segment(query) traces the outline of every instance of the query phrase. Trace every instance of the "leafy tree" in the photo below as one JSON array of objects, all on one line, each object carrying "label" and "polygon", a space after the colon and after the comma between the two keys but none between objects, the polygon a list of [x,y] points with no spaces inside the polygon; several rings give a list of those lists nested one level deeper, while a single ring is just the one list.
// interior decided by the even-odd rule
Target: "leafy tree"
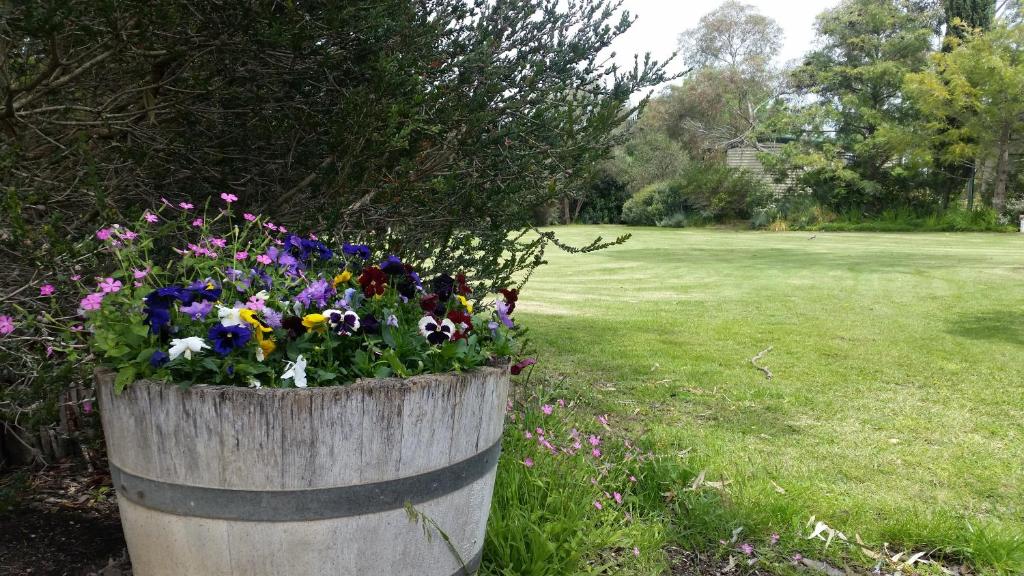
[{"label": "leafy tree", "polygon": [[929,154],[921,149],[923,145],[913,132],[919,114],[903,95],[902,86],[906,74],[924,69],[941,19],[941,13],[933,2],[925,0],[844,0],[840,5],[820,15],[815,26],[822,46],[809,54],[793,74],[793,82],[799,91],[814,98],[789,118],[792,131],[804,134],[773,166],[783,177],[798,173],[800,184],[811,188],[821,202],[843,210],[862,209],[872,211],[911,200],[907,192],[924,187]]},{"label": "leafy tree", "polygon": [[590,167],[603,160],[620,137],[616,129],[643,104],[629,104],[632,93],[667,80],[662,64],[641,58],[628,70],[611,65],[600,55],[633,21],[614,0],[419,1],[387,0],[264,2],[245,0],[194,3],[183,0],[17,0],[4,4],[0,38],[0,174],[10,209],[0,220],[2,234],[23,239],[30,248],[3,246],[5,261],[26,263],[17,275],[37,261],[54,259],[50,244],[136,211],[160,197],[197,203],[226,191],[238,195],[245,209],[260,210],[295,229],[327,228],[349,239],[374,239],[411,261],[464,270],[489,286],[507,283],[517,274],[540,264],[552,235],[530,233],[532,210],[588,183]]},{"label": "leafy tree", "polygon": [[735,70],[749,77],[760,77],[771,69],[773,60],[782,48],[783,29],[772,19],[756,12],[755,7],[733,0],[728,0],[715,10],[702,17],[698,26],[683,33],[679,41],[687,63],[697,68],[714,68]]},{"label": "leafy tree", "polygon": [[939,144],[944,163],[973,162],[976,157],[992,155],[996,158],[995,180],[992,197],[992,206],[998,213],[1005,209],[1010,172],[1012,138],[1024,125],[1024,56],[1019,48],[1024,44],[1024,29],[1001,22],[984,31],[965,27],[963,43],[956,42],[954,49],[934,54],[931,69],[907,77],[907,90],[919,107],[928,114],[930,128]]}]

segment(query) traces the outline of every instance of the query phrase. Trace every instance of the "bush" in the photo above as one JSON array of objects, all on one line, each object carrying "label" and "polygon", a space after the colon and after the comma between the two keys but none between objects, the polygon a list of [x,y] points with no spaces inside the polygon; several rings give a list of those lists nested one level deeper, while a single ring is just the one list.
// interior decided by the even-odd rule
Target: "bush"
[{"label": "bush", "polygon": [[669,226],[678,227],[716,221],[725,221],[750,217],[748,206],[751,198],[762,198],[770,193],[770,187],[756,175],[744,170],[738,170],[715,162],[695,162],[687,165],[677,179],[655,183],[641,189],[623,205],[623,220],[626,224]]}]

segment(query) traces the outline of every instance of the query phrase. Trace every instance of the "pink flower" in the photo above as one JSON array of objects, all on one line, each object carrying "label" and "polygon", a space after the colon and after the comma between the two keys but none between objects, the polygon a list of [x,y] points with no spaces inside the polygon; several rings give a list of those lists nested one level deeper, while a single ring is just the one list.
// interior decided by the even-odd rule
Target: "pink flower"
[{"label": "pink flower", "polygon": [[277,231],[278,227],[274,224],[273,223],[268,221],[264,225],[264,227],[273,231]]},{"label": "pink flower", "polygon": [[598,510],[602,510],[603,509],[603,505],[599,501],[595,500],[593,503],[594,507]]},{"label": "pink flower", "polygon": [[265,300],[255,297],[250,297],[246,303],[246,307],[255,311],[262,311],[265,307]]},{"label": "pink flower", "polygon": [[73,281],[78,281],[81,279],[81,275],[77,274],[70,276],[70,280]]},{"label": "pink flower", "polygon": [[287,230],[283,225],[278,227],[278,231],[282,233],[287,233]]},{"label": "pink flower", "polygon": [[88,414],[92,412],[93,406],[92,401],[90,400],[85,400],[82,405],[83,413]]},{"label": "pink flower", "polygon": [[112,230],[108,228],[104,228],[97,231],[96,233],[96,237],[101,240],[105,241],[111,238]]},{"label": "pink flower", "polygon": [[201,218],[197,218],[193,220],[192,225],[194,227],[202,227],[204,224],[204,220]]},{"label": "pink flower", "polygon": [[560,407],[564,408],[566,404],[565,403],[564,399],[559,399],[558,398],[557,403]]},{"label": "pink flower", "polygon": [[53,347],[48,345],[46,348],[46,357],[49,358],[53,356],[54,351]]},{"label": "pink flower", "polygon": [[803,559],[802,555],[798,553],[793,555],[791,559],[793,564],[799,564]]},{"label": "pink flower", "polygon": [[582,445],[581,445],[580,441],[577,440],[573,442],[572,447],[574,451],[577,451],[581,449]]},{"label": "pink flower", "polygon": [[553,406],[546,404],[542,406],[542,412],[546,415],[551,415],[553,411]]},{"label": "pink flower", "polygon": [[631,475],[630,477],[629,475],[629,481],[633,483],[635,483],[637,482],[637,478],[635,476]]},{"label": "pink flower", "polygon": [[589,438],[589,443],[593,446],[599,446],[601,443],[600,437],[593,435],[592,434]]},{"label": "pink flower", "polygon": [[634,546],[633,549],[633,554],[636,558],[637,557],[640,555],[640,551],[638,547]]},{"label": "pink flower", "polygon": [[609,424],[608,417],[607,413],[606,415],[601,415],[597,416],[597,420],[604,426],[607,427]]},{"label": "pink flower", "polygon": [[602,454],[599,448],[594,448],[592,451],[592,455],[596,458],[601,458]]},{"label": "pink flower", "polygon": [[109,277],[99,282],[99,287],[103,293],[114,293],[118,292],[122,288],[123,284],[119,281]]},{"label": "pink flower", "polygon": [[524,434],[525,439],[529,440],[533,438],[533,436],[531,432],[529,431],[525,431]]},{"label": "pink flower", "polygon": [[250,213],[243,213],[243,218],[247,221],[251,222],[256,220],[256,216]]},{"label": "pink flower", "polygon": [[4,336],[9,334],[13,332],[15,328],[15,325],[12,317],[5,315],[0,316],[0,336]]},{"label": "pink flower", "polygon": [[273,262],[270,256],[265,254],[260,255],[255,258],[257,262],[264,265],[269,265]]},{"label": "pink flower", "polygon": [[210,244],[219,248],[225,248],[227,244],[225,239],[221,238],[211,238],[209,241]]},{"label": "pink flower", "polygon": [[227,203],[230,204],[238,200],[238,198],[236,195],[228,193],[221,193],[219,197]]},{"label": "pink flower", "polygon": [[53,295],[55,291],[55,287],[50,284],[45,284],[40,287],[39,294],[41,296],[49,296]]},{"label": "pink flower", "polygon": [[149,273],[151,269],[148,267],[143,270],[133,269],[133,277],[136,279],[141,279],[146,277]]},{"label": "pink flower", "polygon": [[744,542],[746,543],[741,544],[739,548],[742,553],[748,556],[751,556],[755,550],[751,544]]},{"label": "pink flower", "polygon": [[80,305],[81,309],[87,311],[98,310],[101,306],[102,301],[104,297],[104,293],[91,293],[81,300]]},{"label": "pink flower", "polygon": [[81,325],[75,325],[70,328],[71,331],[76,332],[80,332],[84,330],[84,327]]},{"label": "pink flower", "polygon": [[772,533],[770,537],[770,541],[772,545],[774,545],[778,543],[780,539],[780,535],[777,533]]},{"label": "pink flower", "polygon": [[152,213],[153,212],[147,212],[144,214],[144,218],[147,222],[151,223],[155,223],[159,221],[159,219],[157,215]]},{"label": "pink flower", "polygon": [[528,468],[532,468],[534,465],[534,461],[530,458],[528,457],[524,459],[523,464]]},{"label": "pink flower", "polygon": [[543,436],[545,433],[543,428],[538,427],[538,428],[535,429],[536,434]]},{"label": "pink flower", "polygon": [[234,258],[239,261],[247,259],[249,255],[248,252],[244,251],[239,251],[235,253]]},{"label": "pink flower", "polygon": [[613,492],[613,497],[616,503],[620,505],[623,503],[623,498],[621,494],[617,492]]},{"label": "pink flower", "polygon": [[181,202],[177,205],[181,208],[185,210],[190,210],[194,208],[194,205],[190,203],[186,202]]}]

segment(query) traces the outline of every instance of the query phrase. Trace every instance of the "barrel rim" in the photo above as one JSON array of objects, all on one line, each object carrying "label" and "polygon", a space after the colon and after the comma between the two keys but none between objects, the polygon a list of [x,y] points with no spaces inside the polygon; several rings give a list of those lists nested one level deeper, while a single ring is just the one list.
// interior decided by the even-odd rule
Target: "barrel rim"
[{"label": "barrel rim", "polygon": [[[128,385],[126,389],[142,385],[166,388],[176,388],[183,391],[217,392],[246,397],[280,394],[296,394],[319,395],[344,392],[359,392],[377,390],[409,390],[438,384],[439,379],[448,380],[479,375],[483,376],[508,374],[510,363],[506,358],[462,372],[424,373],[405,378],[392,377],[386,378],[360,378],[350,384],[300,388],[276,388],[266,387],[258,388],[224,385],[196,384],[185,388],[176,383],[147,379],[137,380]],[[112,385],[116,374],[113,369],[101,366],[94,370],[95,383]]]}]

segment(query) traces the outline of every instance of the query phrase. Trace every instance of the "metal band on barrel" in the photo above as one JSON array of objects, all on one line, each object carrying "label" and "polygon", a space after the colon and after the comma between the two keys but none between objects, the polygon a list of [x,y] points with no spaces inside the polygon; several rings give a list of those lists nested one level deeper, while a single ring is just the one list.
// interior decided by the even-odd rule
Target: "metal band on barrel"
[{"label": "metal band on barrel", "polygon": [[500,440],[491,447],[467,459],[443,468],[408,477],[372,483],[329,488],[264,491],[227,489],[184,485],[139,477],[120,469],[112,462],[110,468],[113,484],[119,496],[143,507],[175,515],[239,521],[272,522],[323,520],[369,514],[403,508],[407,502],[417,504],[441,497],[469,485],[495,469],[501,450]]}]

